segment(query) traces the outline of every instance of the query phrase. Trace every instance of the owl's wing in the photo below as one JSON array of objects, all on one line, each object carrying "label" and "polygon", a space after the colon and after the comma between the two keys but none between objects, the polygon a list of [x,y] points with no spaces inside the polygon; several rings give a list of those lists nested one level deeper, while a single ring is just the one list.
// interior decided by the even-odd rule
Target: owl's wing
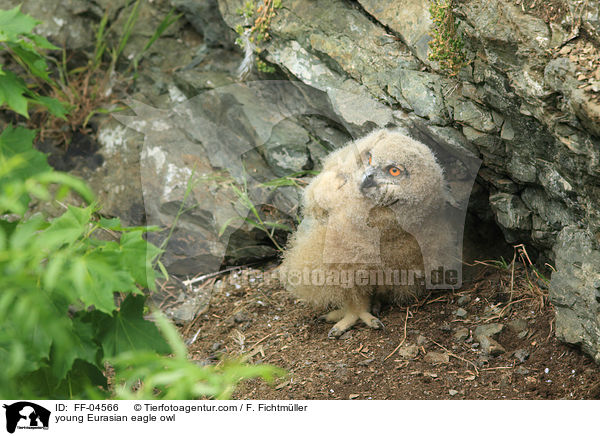
[{"label": "owl's wing", "polygon": [[328,170],[324,170],[305,188],[303,199],[304,215],[319,219],[327,217],[331,211],[336,208],[341,198],[341,192],[345,184],[348,184],[347,176],[339,172]]}]

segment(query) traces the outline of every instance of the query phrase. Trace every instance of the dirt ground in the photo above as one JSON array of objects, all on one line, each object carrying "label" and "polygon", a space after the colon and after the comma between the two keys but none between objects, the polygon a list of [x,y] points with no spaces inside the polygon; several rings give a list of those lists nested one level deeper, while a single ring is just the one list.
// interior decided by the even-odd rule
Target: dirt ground
[{"label": "dirt ground", "polygon": [[[515,399],[600,399],[600,373],[597,365],[579,350],[559,342],[553,335],[553,309],[547,301],[543,281],[536,278],[533,270],[516,261],[514,267],[487,262],[470,268],[471,277],[459,291],[432,293],[410,307],[384,307],[380,314],[385,330],[372,330],[359,323],[339,339],[328,339],[327,333],[331,325],[318,320],[322,313],[297,300],[275,283],[266,283],[259,278],[251,279],[245,285],[232,282],[241,273],[212,279],[201,286],[211,293],[210,302],[194,321],[181,327],[181,331],[188,341],[195,337],[190,349],[191,358],[203,363],[218,363],[221,358],[245,356],[250,363],[270,363],[288,371],[288,376],[270,385],[260,379],[241,382],[233,397],[237,399]],[[481,332],[487,332],[488,344]]]}]

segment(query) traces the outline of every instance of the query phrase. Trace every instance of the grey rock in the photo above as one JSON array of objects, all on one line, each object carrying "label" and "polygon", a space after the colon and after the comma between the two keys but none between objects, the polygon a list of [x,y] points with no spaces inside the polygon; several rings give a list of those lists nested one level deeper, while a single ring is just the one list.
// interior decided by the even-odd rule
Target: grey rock
[{"label": "grey rock", "polygon": [[494,323],[478,326],[474,332],[474,337],[479,341],[482,352],[490,356],[497,356],[506,352],[503,346],[494,339],[491,338],[503,331],[504,325],[499,323]]},{"label": "grey rock", "polygon": [[600,252],[597,246],[596,238],[588,231],[572,226],[567,226],[559,233],[555,247],[556,263],[556,272],[552,274],[550,285],[549,297],[556,310],[556,334],[559,339],[569,343],[579,345],[598,362],[600,362],[600,336],[596,331],[597,319],[596,313],[600,303],[599,292],[600,286]]},{"label": "grey rock", "polygon": [[236,36],[235,32],[226,25],[219,11],[217,0],[169,0],[173,7],[184,13],[186,18],[198,33],[202,34],[205,44],[209,47],[232,47]]},{"label": "grey rock", "polygon": [[432,23],[427,2],[417,2],[405,0],[394,2],[382,2],[375,0],[360,0],[359,2],[365,9],[368,13],[375,17],[383,24],[391,28],[402,36],[403,40],[407,42],[410,47],[413,47],[418,58],[425,63],[430,63],[428,56],[428,43],[431,39],[430,32]]},{"label": "grey rock", "polygon": [[165,311],[168,317],[172,319],[178,323],[184,323],[192,321],[195,317],[198,312],[208,304],[207,299],[200,296],[188,298],[181,303],[172,308]]},{"label": "grey rock", "polygon": [[493,121],[491,113],[484,108],[469,100],[463,99],[456,99],[450,103],[453,111],[453,116],[454,120],[462,124],[466,124],[481,132],[488,133],[495,133],[498,129],[497,125]]},{"label": "grey rock", "polygon": [[488,324],[477,326],[474,332],[474,337],[481,342],[481,338],[486,337],[492,337],[500,333],[504,329],[504,325],[500,323],[491,323],[493,324]]},{"label": "grey rock", "polygon": [[525,362],[529,357],[530,356],[530,352],[528,350],[524,349],[518,349],[513,353],[514,357],[518,359],[521,363]]},{"label": "grey rock", "polygon": [[458,394],[459,392],[457,390],[451,389],[448,391],[450,396],[454,396]]},{"label": "grey rock", "polygon": [[517,334],[528,329],[528,324],[526,320],[522,319],[514,319],[514,320],[509,321],[508,326],[512,332],[517,333]]},{"label": "grey rock", "polygon": [[469,336],[469,330],[466,328],[461,328],[457,329],[453,336],[453,340],[456,342],[462,342],[466,340]]},{"label": "grey rock", "polygon": [[21,4],[21,11],[35,18],[40,21],[35,31],[50,40],[53,44],[71,49],[82,49],[92,47],[94,43],[94,33],[89,30],[107,9],[110,21],[114,20],[118,8],[105,8],[89,1],[83,0],[74,0],[63,2],[40,2],[33,0],[18,1],[10,0],[1,0],[0,9],[11,9]]},{"label": "grey rock", "polygon": [[461,308],[460,308],[455,311],[457,317],[463,318],[467,316],[467,311],[465,309]]},{"label": "grey rock", "polygon": [[276,175],[280,177],[311,168],[310,155],[307,145],[310,140],[308,132],[297,124],[288,120],[284,120],[274,127],[270,137],[262,146],[266,162]]},{"label": "grey rock", "polygon": [[449,356],[447,353],[431,352],[427,352],[427,353],[424,357],[425,362],[427,362],[435,365],[436,364],[445,364],[449,363]]},{"label": "grey rock", "polygon": [[457,304],[462,307],[467,305],[471,302],[471,298],[469,295],[465,295],[460,297],[457,299]]},{"label": "grey rock", "polygon": [[390,89],[392,97],[401,96],[408,104],[410,109],[414,110],[415,114],[421,117],[431,120],[434,124],[443,125],[448,123],[449,119],[448,113],[443,101],[443,88],[451,86],[437,75],[428,73],[408,70],[400,70],[398,73],[398,84]]},{"label": "grey rock", "polygon": [[505,348],[495,340],[490,338],[486,336],[480,337],[480,343],[481,349],[484,353],[494,357],[502,354],[506,352]]},{"label": "grey rock", "polygon": [[405,345],[400,348],[397,353],[400,358],[404,359],[412,359],[416,358],[419,352],[419,348],[417,345],[411,344],[413,345]]}]

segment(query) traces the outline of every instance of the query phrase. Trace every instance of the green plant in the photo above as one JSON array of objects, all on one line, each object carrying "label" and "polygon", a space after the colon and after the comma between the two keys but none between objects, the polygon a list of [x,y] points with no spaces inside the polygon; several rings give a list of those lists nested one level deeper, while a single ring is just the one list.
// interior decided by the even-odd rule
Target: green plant
[{"label": "green plant", "polygon": [[[172,357],[160,356],[152,352],[129,352],[121,354],[114,362],[117,376],[114,380],[117,384],[116,394],[118,398],[129,399],[157,398],[166,400],[181,399],[213,398],[218,399],[229,399],[237,384],[243,379],[260,377],[269,382],[275,378],[284,376],[286,372],[278,368],[267,365],[247,365],[242,360],[223,362],[216,366],[200,366],[187,360],[187,350],[178,333],[175,329],[161,314],[157,313],[155,318],[158,326],[170,345]],[[143,383],[138,382],[143,379]]]},{"label": "green plant", "polygon": [[453,6],[453,0],[433,0],[429,9],[433,22],[433,27],[430,34],[432,39],[429,43],[430,50],[429,57],[430,60],[439,62],[440,68],[450,76],[456,76],[461,69],[468,64],[464,50],[464,44],[462,38],[457,32],[457,26],[456,19],[452,10]]},{"label": "green plant", "polygon": [[[143,233],[158,229],[141,227],[123,227],[118,219],[101,219],[93,202],[93,194],[84,182],[68,174],[53,171],[46,161],[46,156],[33,148],[36,131],[8,125],[0,134],[0,363],[0,398],[112,398],[116,392],[109,389],[106,368],[114,363],[114,379],[121,397],[133,383],[129,377],[133,373],[139,387],[136,398],[152,398],[159,394],[165,398],[190,397],[228,397],[239,380],[248,377],[262,376],[268,379],[280,371],[269,367],[225,366],[221,368],[205,367],[199,373],[185,357],[185,348],[174,328],[157,314],[160,330],[147,318],[146,291],[155,289],[155,265],[159,265],[160,249],[144,240]],[[1,39],[12,55],[26,70],[36,68],[35,74],[45,79],[47,60],[37,49],[46,44],[30,32],[36,21],[14,9],[10,11],[0,11]],[[0,78],[4,106],[28,118],[28,104],[32,101],[50,111],[62,106],[52,99],[44,98],[24,85],[25,81],[15,73],[3,71]],[[65,206],[65,213],[49,221],[40,213],[31,214],[28,206],[34,197],[39,203],[63,199],[69,191],[76,191],[88,205],[83,207]],[[176,354],[171,358],[165,355],[172,351]],[[138,380],[139,376],[147,377],[149,381]],[[72,116],[63,111],[61,116]]]},{"label": "green plant", "polygon": [[31,17],[20,12],[20,5],[10,10],[0,10],[0,48],[4,50],[16,64],[21,67],[29,83],[21,76],[10,70],[5,69],[5,65],[0,64],[0,107],[6,105],[12,110],[25,118],[29,118],[29,104],[32,103],[42,107],[56,117],[64,120],[67,108],[59,100],[41,95],[36,89],[42,89],[47,86],[56,87],[56,83],[49,75],[47,59],[44,53],[47,50],[54,50],[59,49],[43,37],[33,34],[32,30],[39,22]]},{"label": "green plant", "polygon": [[511,267],[512,263],[513,262],[509,263],[505,260],[503,256],[500,256],[500,260],[492,260],[488,262],[493,266],[497,267],[498,269],[505,270],[509,270]]},{"label": "green plant", "polygon": [[303,170],[278,178],[262,183],[263,186],[276,189],[280,187],[290,186],[294,186],[299,187],[308,183],[307,180],[302,178],[302,176],[309,175],[316,175],[320,172],[312,170]]},{"label": "green plant", "polygon": [[59,79],[49,88],[49,94],[69,108],[71,116],[67,120],[58,118],[52,114],[39,114],[35,120],[35,126],[41,126],[41,138],[48,136],[58,140],[68,146],[70,142],[73,132],[89,133],[87,126],[91,117],[99,113],[108,113],[124,110],[125,106],[119,106],[118,99],[112,96],[116,83],[122,88],[136,78],[139,64],[155,42],[182,15],[175,15],[173,8],[159,24],[142,49],[132,58],[127,67],[122,73],[117,73],[117,65],[131,37],[138,19],[141,0],[137,0],[132,4],[119,37],[114,46],[109,43],[110,37],[115,33],[113,27],[108,25],[109,15],[107,10],[95,31],[95,45],[94,52],[86,65],[70,68],[66,50],[63,49],[61,62],[55,62]]},{"label": "green plant", "polygon": [[[104,361],[126,350],[152,349],[168,351],[164,341],[153,324],[143,319],[142,312],[145,299],[141,289],[154,287],[154,274],[151,261],[159,251],[142,238],[143,228],[122,228],[117,220],[95,219],[95,206],[79,207],[69,206],[61,216],[47,222],[40,213],[24,218],[31,196],[43,201],[52,200],[50,184],[59,183],[58,197],[63,196],[71,187],[89,202],[94,197],[83,182],[67,174],[55,172],[47,165],[45,156],[31,147],[35,133],[21,127],[8,127],[0,136],[0,243],[0,360],[4,363],[0,378],[0,397],[22,397],[67,398],[83,396],[87,390],[105,386]],[[117,230],[123,232],[117,242],[97,238],[101,231],[112,233]],[[119,309],[116,304],[116,297],[123,300]]]},{"label": "green plant", "polygon": [[265,233],[274,245],[280,252],[284,250],[274,237],[274,233],[276,229],[292,232],[291,228],[285,224],[276,221],[264,220],[256,206],[249,197],[246,179],[245,178],[240,186],[233,181],[229,185],[232,190],[244,208],[251,212],[251,216],[234,216],[225,221],[219,230],[218,236],[222,236],[231,223],[237,220],[241,220]]},{"label": "green plant", "polygon": [[274,68],[268,65],[257,56],[263,51],[262,45],[270,38],[269,30],[271,22],[275,14],[275,10],[281,8],[282,5],[281,0],[262,0],[262,4],[258,5],[254,0],[247,0],[242,8],[237,9],[237,14],[245,18],[245,25],[240,24],[236,26],[235,31],[240,36],[236,39],[236,43],[245,51],[245,57],[239,69],[240,76],[245,76],[250,70],[252,63],[255,63],[258,70],[262,72],[271,73],[275,72]]}]

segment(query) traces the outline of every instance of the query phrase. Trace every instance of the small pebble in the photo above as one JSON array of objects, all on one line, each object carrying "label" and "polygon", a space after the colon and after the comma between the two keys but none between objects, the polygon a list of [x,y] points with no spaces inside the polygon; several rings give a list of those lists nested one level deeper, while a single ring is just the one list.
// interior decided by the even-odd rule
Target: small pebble
[{"label": "small pebble", "polygon": [[518,359],[521,363],[525,362],[529,357],[530,356],[530,352],[528,350],[524,349],[518,349],[513,353],[514,357]]},{"label": "small pebble", "polygon": [[479,340],[484,337],[492,337],[496,335],[502,331],[505,325],[498,323],[493,323],[491,324],[477,326],[474,332],[474,336]]},{"label": "small pebble", "polygon": [[457,304],[462,307],[465,306],[471,302],[471,297],[467,295],[458,297]]},{"label": "small pebble", "polygon": [[466,317],[467,313],[466,309],[460,308],[458,309],[457,309],[455,313],[457,317],[463,318]]},{"label": "small pebble", "polygon": [[398,354],[401,358],[406,359],[412,359],[416,358],[419,352],[419,350],[418,346],[413,344],[414,345],[405,345],[398,350]]},{"label": "small pebble", "polygon": [[453,336],[453,340],[456,342],[462,342],[466,340],[469,336],[469,331],[468,329],[463,327],[464,328],[461,328],[457,329]]},{"label": "small pebble", "polygon": [[450,389],[449,391],[449,395],[454,396],[458,394],[458,391],[454,390],[455,389]]},{"label": "small pebble", "polygon": [[480,342],[483,352],[488,354],[491,356],[497,356],[502,354],[506,352],[503,346],[493,339],[486,337],[481,337]]},{"label": "small pebble", "polygon": [[449,356],[447,353],[429,352],[425,355],[424,359],[426,362],[434,364],[444,364],[449,363]]},{"label": "small pebble", "polygon": [[513,320],[508,323],[508,327],[515,333],[517,334],[525,330],[527,330],[528,325],[526,320],[522,319],[516,319],[514,320]]}]

